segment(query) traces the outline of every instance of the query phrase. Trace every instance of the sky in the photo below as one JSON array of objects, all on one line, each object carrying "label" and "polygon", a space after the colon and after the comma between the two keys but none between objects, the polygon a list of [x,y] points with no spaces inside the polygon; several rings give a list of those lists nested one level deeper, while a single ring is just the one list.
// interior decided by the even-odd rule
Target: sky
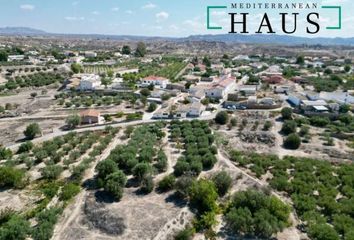
[{"label": "sky", "polygon": [[[96,34],[123,35],[158,36],[180,37],[198,34],[223,34],[229,31],[230,19],[228,12],[236,12],[240,10],[230,9],[231,3],[247,2],[252,3],[278,2],[285,3],[299,2],[304,3],[316,2],[320,5],[341,5],[343,10],[343,26],[341,30],[326,30],[324,26],[336,25],[338,21],[337,12],[332,10],[319,9],[320,17],[321,30],[319,34],[312,36],[305,33],[307,24],[306,20],[307,10],[300,10],[298,22],[298,30],[295,36],[318,37],[354,37],[354,0],[283,0],[196,0],[144,0],[1,0],[0,27],[14,26],[31,27],[53,33]],[[279,10],[252,10],[245,10],[250,13],[248,22],[249,32],[253,33],[257,30],[264,12],[270,15],[270,20],[278,34],[282,34]],[[229,9],[213,11],[211,15],[211,24],[218,26],[223,26],[223,30],[206,30],[206,8],[210,5],[226,5]],[[288,21],[290,29],[294,21]]]}]

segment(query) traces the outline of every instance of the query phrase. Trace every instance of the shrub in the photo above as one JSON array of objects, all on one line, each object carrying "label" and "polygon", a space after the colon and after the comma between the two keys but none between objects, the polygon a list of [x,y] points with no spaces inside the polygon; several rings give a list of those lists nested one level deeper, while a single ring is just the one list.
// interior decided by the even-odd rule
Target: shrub
[{"label": "shrub", "polygon": [[190,169],[189,163],[184,160],[178,160],[175,166],[174,167],[174,175],[177,176],[177,177],[182,175],[191,170]]},{"label": "shrub", "polygon": [[114,198],[118,201],[122,198],[123,194],[123,188],[125,185],[127,181],[127,179],[124,173],[120,170],[116,170],[115,172],[107,176],[107,177],[105,180],[106,182],[104,186],[105,191],[106,191],[114,196]]},{"label": "shrub", "polygon": [[194,181],[192,184],[188,192],[189,200],[192,206],[197,209],[198,213],[201,215],[205,213],[206,212],[215,211],[217,207],[216,202],[216,200],[218,196],[216,189],[216,188],[213,182],[207,180],[201,179],[202,180]]},{"label": "shrub", "polygon": [[80,126],[81,121],[81,117],[78,115],[72,115],[70,116],[66,119],[66,123],[69,129],[73,129],[77,127],[79,124]]},{"label": "shrub", "polygon": [[12,157],[13,154],[11,150],[7,148],[3,147],[0,147],[0,160],[8,159]]},{"label": "shrub", "polygon": [[297,127],[297,125],[295,121],[289,120],[287,121],[285,121],[282,127],[281,132],[287,135],[291,134],[292,133],[296,133]]},{"label": "shrub", "polygon": [[310,120],[311,125],[319,127],[323,127],[327,126],[330,122],[330,121],[327,117],[323,117],[313,116],[315,117],[311,117]]},{"label": "shrub", "polygon": [[33,143],[31,141],[27,141],[27,142],[21,144],[17,152],[19,154],[23,153],[28,152],[33,149]]},{"label": "shrub", "polygon": [[288,220],[290,212],[290,207],[274,196],[268,196],[261,192],[258,192],[254,190],[249,190],[236,193],[233,198],[229,207],[226,212],[226,221],[229,228],[236,233],[255,235],[264,238],[269,238],[273,234],[280,231],[288,226]]},{"label": "shrub", "polygon": [[290,134],[284,141],[284,146],[285,148],[295,150],[299,148],[301,144],[301,140],[298,134]]},{"label": "shrub", "polygon": [[33,123],[29,125],[28,125],[25,131],[24,132],[24,136],[25,134],[26,138],[30,139],[34,139],[36,136],[37,135],[41,133],[41,130],[38,124],[37,123]]},{"label": "shrub", "polygon": [[67,184],[66,183],[63,187],[59,197],[60,200],[65,201],[69,200],[75,196],[80,192],[80,187],[78,185],[71,183]]},{"label": "shrub", "polygon": [[151,175],[145,175],[142,180],[141,185],[141,189],[140,187],[141,192],[143,192],[145,194],[151,193],[152,192],[154,188],[154,184],[153,179]]},{"label": "shrub", "polygon": [[195,232],[194,228],[189,227],[177,233],[174,238],[176,240],[192,240],[193,236],[195,233]]},{"label": "shrub", "polygon": [[154,112],[157,108],[157,104],[153,102],[149,104],[147,111],[151,113],[152,112]]},{"label": "shrub", "polygon": [[292,118],[292,116],[293,112],[291,108],[287,107],[286,107],[282,109],[281,112],[282,118],[285,120],[291,120]]},{"label": "shrub", "polygon": [[215,121],[217,124],[224,125],[228,122],[229,117],[227,112],[226,111],[222,111],[218,113],[217,114],[215,118]]},{"label": "shrub", "polygon": [[267,121],[264,123],[263,130],[264,131],[269,131],[270,129],[271,127],[272,129],[272,125],[273,125],[271,121]]},{"label": "shrub", "polygon": [[224,196],[228,191],[231,186],[232,182],[232,179],[228,173],[224,171],[223,171],[216,174],[212,177],[212,181],[214,182],[216,188],[219,195],[220,196]]},{"label": "shrub", "polygon": [[191,186],[195,180],[192,176],[182,176],[177,180],[175,184],[175,188],[177,192],[178,195],[183,198],[187,197],[188,195],[189,190]]},{"label": "shrub", "polygon": [[213,229],[211,228],[217,224],[216,217],[216,215],[214,211],[211,212],[207,212],[200,216],[199,215],[197,219],[194,224],[194,225],[197,231],[199,232],[206,229]]},{"label": "shrub", "polygon": [[43,178],[46,179],[50,180],[54,180],[58,178],[63,170],[63,167],[58,165],[47,165],[47,166],[41,169],[41,173]]},{"label": "shrub", "polygon": [[23,187],[25,173],[21,170],[15,168],[3,166],[4,167],[0,167],[0,187],[19,188]]},{"label": "shrub", "polygon": [[132,169],[134,177],[136,177],[139,182],[141,182],[143,180],[144,176],[148,175],[152,171],[151,166],[147,163],[139,163]]},{"label": "shrub", "polygon": [[160,181],[158,185],[158,189],[163,192],[165,192],[169,191],[173,189],[175,185],[176,179],[173,175],[170,175],[166,176]]},{"label": "shrub", "polygon": [[117,171],[118,169],[117,164],[113,161],[109,159],[107,159],[98,163],[95,170],[99,173],[97,174],[98,178],[105,179],[108,175],[113,173]]},{"label": "shrub", "polygon": [[0,227],[0,239],[5,240],[25,240],[30,232],[30,224],[27,220],[20,216],[16,214],[12,215],[10,219]]},{"label": "shrub", "polygon": [[318,240],[338,240],[340,239],[338,235],[334,229],[330,226],[326,224],[316,224],[310,226],[308,232],[311,239]]}]

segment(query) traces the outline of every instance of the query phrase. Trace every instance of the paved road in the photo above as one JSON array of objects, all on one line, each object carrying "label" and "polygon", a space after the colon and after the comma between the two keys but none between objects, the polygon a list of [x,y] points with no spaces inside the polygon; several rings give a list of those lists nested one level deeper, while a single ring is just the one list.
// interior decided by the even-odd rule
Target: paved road
[{"label": "paved road", "polygon": [[[72,130],[74,132],[80,133],[81,132],[91,131],[104,130],[107,126],[118,127],[137,126],[135,125],[147,124],[162,121],[166,121],[170,123],[171,119],[162,120],[150,119],[145,119],[143,120],[133,121],[129,122],[125,122],[113,124],[105,125],[94,126],[85,128],[81,128]],[[33,139],[32,141],[34,144],[39,143],[53,139],[55,137],[61,136],[66,134],[70,132],[71,131],[64,131],[58,128],[53,129],[53,133],[47,134],[41,137]],[[200,120],[209,120],[214,119],[217,111],[214,111],[212,114],[198,118]],[[12,150],[16,150],[22,143],[16,143],[16,144],[9,146],[7,147]],[[182,120],[186,120],[190,121],[194,119],[193,118],[189,118],[187,119],[180,119]]]}]

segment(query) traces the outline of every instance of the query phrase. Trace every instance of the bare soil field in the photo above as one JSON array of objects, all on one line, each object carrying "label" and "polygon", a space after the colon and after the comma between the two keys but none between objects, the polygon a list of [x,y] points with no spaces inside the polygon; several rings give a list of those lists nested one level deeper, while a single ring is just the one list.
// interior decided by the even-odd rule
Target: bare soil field
[{"label": "bare soil field", "polygon": [[61,120],[55,120],[47,119],[32,121],[25,120],[21,120],[11,121],[9,118],[9,121],[0,121],[0,144],[4,145],[5,146],[10,146],[24,139],[23,131],[24,131],[27,126],[28,125],[33,122],[35,122],[39,124],[41,128],[43,136],[44,135],[53,132],[53,129],[55,129],[64,125],[65,121],[65,119]]}]

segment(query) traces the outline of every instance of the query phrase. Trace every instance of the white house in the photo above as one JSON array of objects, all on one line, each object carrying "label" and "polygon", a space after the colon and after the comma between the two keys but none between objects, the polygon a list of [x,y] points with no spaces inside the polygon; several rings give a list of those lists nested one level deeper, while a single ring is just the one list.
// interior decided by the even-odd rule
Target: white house
[{"label": "white house", "polygon": [[79,88],[79,90],[84,91],[90,91],[95,90],[101,85],[101,81],[99,76],[94,74],[80,74],[79,77],[81,78]]},{"label": "white house", "polygon": [[254,95],[256,94],[258,89],[257,90],[258,86],[256,85],[242,85],[241,87],[240,85],[238,89],[239,93],[240,93],[245,96],[249,96]]},{"label": "white house", "polygon": [[188,109],[187,116],[192,117],[198,117],[202,114],[203,110],[203,108],[204,108],[202,104],[198,102],[195,102],[191,104],[188,107]]},{"label": "white house", "polygon": [[334,101],[341,104],[354,104],[354,97],[349,94],[348,92],[339,91],[335,91],[333,92],[320,92],[319,97],[319,99],[322,99],[328,101]]},{"label": "white house", "polygon": [[8,61],[11,62],[16,61],[20,61],[24,60],[25,56],[23,55],[9,55],[8,57]]},{"label": "white house", "polygon": [[141,86],[146,87],[151,85],[155,86],[159,86],[161,88],[166,88],[166,87],[169,82],[169,80],[163,77],[153,76],[149,76],[142,79],[141,80]]},{"label": "white house", "polygon": [[226,98],[227,94],[228,94],[236,88],[236,79],[232,77],[223,77],[217,82],[213,84],[207,89],[205,91],[206,98],[207,97],[215,99],[222,99]]},{"label": "white house", "polygon": [[93,58],[97,57],[97,53],[96,53],[92,51],[87,51],[84,53],[85,57],[89,58]]}]

